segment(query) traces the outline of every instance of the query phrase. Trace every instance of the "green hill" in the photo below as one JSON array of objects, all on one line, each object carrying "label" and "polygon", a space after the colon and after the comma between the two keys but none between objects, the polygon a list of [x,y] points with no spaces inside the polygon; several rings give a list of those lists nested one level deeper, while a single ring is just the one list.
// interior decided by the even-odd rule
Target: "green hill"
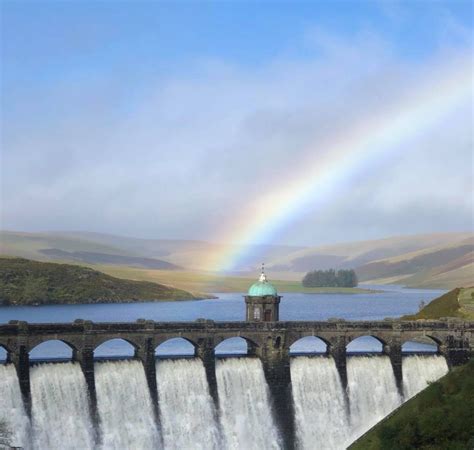
[{"label": "green hill", "polygon": [[456,288],[433,300],[416,314],[404,316],[401,318],[404,320],[437,319],[444,317],[458,317],[468,319],[474,319],[474,288]]},{"label": "green hill", "polygon": [[71,304],[86,303],[115,303],[136,301],[175,300],[197,299],[193,294],[157,283],[119,279],[89,268],[74,265],[39,262],[20,258],[0,258],[0,304],[5,305]]},{"label": "green hill", "polygon": [[468,364],[455,368],[444,377],[431,385],[426,389],[403,405],[391,415],[380,423],[350,446],[348,450],[409,450],[413,449],[428,450],[465,450],[474,448],[474,358]]}]

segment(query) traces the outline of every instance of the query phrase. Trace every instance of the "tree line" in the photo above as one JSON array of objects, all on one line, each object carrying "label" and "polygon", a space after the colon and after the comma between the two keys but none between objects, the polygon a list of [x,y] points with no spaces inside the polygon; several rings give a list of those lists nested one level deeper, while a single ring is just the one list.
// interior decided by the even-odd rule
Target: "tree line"
[{"label": "tree line", "polygon": [[358,280],[355,271],[351,269],[347,270],[340,270],[330,269],[328,270],[316,270],[308,272],[304,277],[302,283],[304,287],[356,287],[358,284]]}]

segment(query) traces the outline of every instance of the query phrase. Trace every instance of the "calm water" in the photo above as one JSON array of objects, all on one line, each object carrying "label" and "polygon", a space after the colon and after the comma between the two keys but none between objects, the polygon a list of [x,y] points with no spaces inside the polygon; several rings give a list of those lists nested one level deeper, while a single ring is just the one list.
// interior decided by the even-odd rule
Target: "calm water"
[{"label": "calm water", "polygon": [[[33,323],[70,322],[80,318],[97,322],[134,321],[141,318],[158,321],[193,321],[199,318],[204,318],[219,321],[242,321],[245,317],[245,306],[242,293],[215,293],[220,298],[211,300],[170,302],[114,304],[74,305],[27,307],[0,307],[0,323],[6,323],[11,320],[23,320]],[[420,301],[427,303],[446,291],[438,290],[405,289],[399,286],[385,286],[363,285],[361,287],[379,290],[384,292],[368,294],[322,294],[282,293],[283,297],[280,306],[280,320],[326,320],[330,318],[341,318],[349,320],[378,320],[417,312]],[[109,341],[96,351],[97,356],[130,354],[134,352],[121,341]],[[70,351],[55,343],[42,344],[40,351],[32,350],[32,357],[43,357],[62,356]],[[163,354],[175,353],[177,346],[173,345],[165,345],[162,350]],[[223,349],[224,354],[229,349]]]}]

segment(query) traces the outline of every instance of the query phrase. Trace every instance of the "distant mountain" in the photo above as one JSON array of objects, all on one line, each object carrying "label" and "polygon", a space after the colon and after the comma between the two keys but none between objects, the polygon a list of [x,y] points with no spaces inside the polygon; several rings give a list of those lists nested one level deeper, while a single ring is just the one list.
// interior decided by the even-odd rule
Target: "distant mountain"
[{"label": "distant mountain", "polygon": [[474,233],[438,233],[438,234],[402,236],[377,240],[340,244],[306,249],[287,255],[268,264],[271,270],[303,273],[310,270],[331,268],[341,269],[354,268],[360,281],[377,284],[395,283],[413,287],[453,288],[459,286],[468,286],[474,284]]},{"label": "distant mountain", "polygon": [[[396,283],[414,287],[428,287],[449,288],[474,285],[474,233],[442,233],[393,237],[382,239],[314,247],[302,247],[278,245],[255,245],[244,252],[248,255],[232,275],[253,277],[261,262],[265,262],[274,279],[300,280],[305,272],[312,270],[333,268],[338,269],[355,269],[361,282]],[[2,231],[0,235],[0,254],[16,256],[45,261],[71,262],[77,264],[126,267],[141,269],[201,272],[207,268],[201,266],[211,253],[235,251],[240,250],[235,246],[192,240],[141,239],[92,232],[67,232],[25,233]]]},{"label": "distant mountain", "polygon": [[[235,246],[211,243],[204,241],[188,240],[143,239],[90,232],[66,232],[24,233],[8,231],[0,231],[0,254],[50,261],[73,262],[77,261],[89,264],[109,264],[169,270],[183,269],[200,270],[206,269],[201,265],[211,253],[217,253],[229,251]],[[241,261],[241,269],[257,269],[263,261],[269,261],[302,249],[304,247],[271,245],[255,245],[247,252],[250,256]],[[129,258],[139,258],[134,260]]]},{"label": "distant mountain", "polygon": [[400,236],[375,240],[343,243],[325,246],[307,248],[284,256],[278,259],[272,260],[268,266],[275,270],[283,270],[297,272],[305,272],[312,269],[343,268],[356,268],[372,262],[430,248],[437,246],[449,245],[473,237],[473,233],[438,233],[436,234]]},{"label": "distant mountain", "polygon": [[115,303],[139,301],[172,300],[185,300],[197,298],[192,294],[188,292],[160,284],[150,282],[126,280],[113,277],[92,269],[75,265],[48,263],[28,260],[21,258],[0,258],[0,305],[72,304],[89,303]]},{"label": "distant mountain", "polygon": [[145,257],[137,250],[130,249],[125,246],[120,246],[120,239],[116,240],[117,246],[111,241],[88,240],[85,232],[84,236],[68,235],[60,233],[25,233],[2,231],[0,235],[0,254],[34,259],[46,261],[77,262],[91,264],[107,264],[165,270],[179,270],[181,267],[164,260]]},{"label": "distant mountain", "polygon": [[364,281],[369,281],[374,283],[385,282],[400,283],[408,286],[421,287],[433,287],[448,288],[474,285],[474,238],[459,240],[443,246],[437,246],[392,257],[375,261],[356,268],[359,280]]}]

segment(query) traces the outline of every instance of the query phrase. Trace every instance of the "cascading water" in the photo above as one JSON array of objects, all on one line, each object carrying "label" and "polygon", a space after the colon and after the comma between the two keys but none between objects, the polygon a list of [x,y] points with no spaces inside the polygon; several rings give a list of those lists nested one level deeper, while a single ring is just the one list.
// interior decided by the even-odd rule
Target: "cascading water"
[{"label": "cascading water", "polygon": [[225,443],[223,448],[230,449],[263,450],[280,448],[278,433],[271,412],[269,393],[260,360],[255,358],[230,358],[217,361],[216,368],[221,422]]},{"label": "cascading water", "polygon": [[344,392],[334,360],[327,357],[296,357],[291,359],[291,372],[293,399],[295,407],[295,417],[298,447],[304,450],[338,450],[344,448],[348,438],[348,421],[344,396]]},{"label": "cascading water", "polygon": [[439,355],[425,356],[412,355],[404,357],[402,361],[403,381],[403,388],[405,400],[407,400],[419,392],[427,387],[429,383],[435,381],[445,375],[448,371],[448,366],[444,357]]},{"label": "cascading water", "polygon": [[160,414],[164,446],[168,450],[192,449],[197,450],[209,450],[222,448],[217,423],[217,417],[212,398],[209,393],[206,375],[202,361],[198,359],[180,359],[176,360],[165,360],[157,362],[156,367]]},{"label": "cascading water", "polygon": [[[75,363],[53,363],[37,365],[30,368],[32,407],[31,427],[23,404],[16,371],[13,365],[0,365],[0,418],[12,432],[11,443],[29,450],[82,449],[122,450],[131,448],[139,450],[162,448],[143,366],[137,361],[95,363],[95,373],[99,418],[99,443],[94,442],[94,434],[89,411],[87,388],[80,366]],[[217,449],[242,450],[279,449],[281,445],[271,411],[269,392],[260,360],[252,358],[231,358],[216,361],[219,401],[219,422],[209,391],[203,364],[199,359],[167,360],[159,361],[156,366],[160,413],[163,429],[164,449],[171,450],[190,448],[198,450]],[[326,357],[296,357],[291,360],[292,387],[298,445],[303,450],[334,450],[344,448],[398,406],[401,402],[389,358],[385,356],[352,356],[347,359],[349,413],[334,359]],[[413,356],[403,357],[404,399],[408,399],[448,372],[448,366],[443,356]]]},{"label": "cascading water", "polygon": [[156,449],[161,447],[158,430],[154,418],[153,408],[142,362],[131,361],[100,362],[95,364],[95,378],[98,410],[100,423],[101,449],[106,450],[122,450],[126,449],[143,450]]},{"label": "cascading water", "polygon": [[0,421],[4,422],[6,429],[12,436],[8,439],[11,445],[23,447],[25,449],[30,449],[31,447],[29,440],[29,420],[24,408],[20,389],[18,379],[15,368],[12,364],[4,365],[0,365]]},{"label": "cascading water", "polygon": [[350,413],[349,442],[353,442],[365,432],[401,404],[401,399],[396,384],[395,378],[390,360],[387,356],[375,356],[371,357],[359,356],[352,356],[347,359],[348,388],[350,408]]},{"label": "cascading water", "polygon": [[30,368],[30,375],[32,406],[33,447],[40,450],[75,450],[79,448],[85,450],[94,448],[94,435],[90,415],[87,389],[84,376],[78,363],[68,363],[42,364]]}]

